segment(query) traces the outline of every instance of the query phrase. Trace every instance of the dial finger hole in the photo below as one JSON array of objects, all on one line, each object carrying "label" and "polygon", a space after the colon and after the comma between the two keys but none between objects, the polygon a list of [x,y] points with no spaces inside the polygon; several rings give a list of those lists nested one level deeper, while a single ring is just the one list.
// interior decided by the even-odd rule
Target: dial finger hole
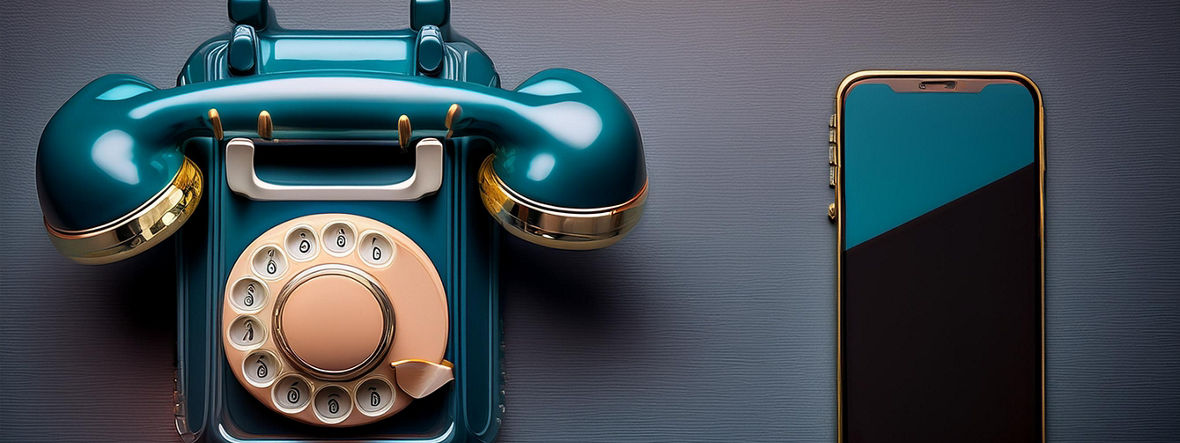
[{"label": "dial finger hole", "polygon": [[285,246],[287,253],[293,260],[300,261],[305,261],[314,258],[318,250],[315,235],[311,229],[305,226],[300,226],[289,233],[286,238],[285,242]]},{"label": "dial finger hole", "polygon": [[324,231],[323,240],[325,249],[334,255],[341,256],[346,254],[352,250],[355,245],[355,232],[351,225],[342,222],[338,222],[329,225]]},{"label": "dial finger hole", "polygon": [[392,259],[396,252],[395,248],[388,238],[381,234],[376,232],[369,232],[364,235],[359,244],[358,253],[363,261],[371,266],[380,267],[387,265]]},{"label": "dial finger hole", "polygon": [[295,375],[287,375],[278,382],[272,391],[272,399],[277,408],[282,411],[288,413],[296,413],[301,411],[306,407],[309,402],[310,394],[310,386],[307,380],[302,377]]},{"label": "dial finger hole", "polygon": [[286,257],[278,247],[268,245],[260,249],[256,252],[252,261],[253,268],[256,274],[266,279],[273,280],[279,278],[285,271],[287,267]]},{"label": "dial finger hole", "polygon": [[352,403],[346,390],[338,386],[330,385],[322,389],[316,394],[314,410],[318,418],[322,421],[329,424],[338,423],[344,420],[351,411]]},{"label": "dial finger hole", "polygon": [[236,319],[231,324],[227,333],[229,334],[231,343],[240,348],[250,348],[261,344],[265,339],[265,330],[257,319],[251,316],[241,316]]},{"label": "dial finger hole", "polygon": [[265,304],[268,293],[267,286],[262,282],[256,279],[250,277],[246,277],[239,280],[233,285],[230,295],[230,300],[231,304],[236,310],[244,312],[256,312]]},{"label": "dial finger hole", "polygon": [[252,385],[259,387],[265,387],[274,381],[280,369],[277,358],[269,352],[265,351],[255,351],[248,356],[242,363],[242,370],[245,377]]},{"label": "dial finger hole", "polygon": [[392,405],[396,394],[389,382],[379,378],[374,378],[361,383],[358,387],[355,395],[357,408],[364,414],[370,416],[375,416],[380,415],[389,410]]}]

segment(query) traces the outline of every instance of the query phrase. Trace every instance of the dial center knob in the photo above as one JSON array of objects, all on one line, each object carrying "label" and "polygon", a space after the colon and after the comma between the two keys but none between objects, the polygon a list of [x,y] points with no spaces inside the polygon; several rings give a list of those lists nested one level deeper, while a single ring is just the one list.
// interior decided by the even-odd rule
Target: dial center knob
[{"label": "dial center knob", "polygon": [[380,357],[388,340],[391,322],[384,296],[376,285],[363,276],[346,270],[314,268],[291,281],[293,286],[277,314],[278,329],[287,352],[299,363],[316,372],[329,377],[345,377],[351,373],[368,367]]}]

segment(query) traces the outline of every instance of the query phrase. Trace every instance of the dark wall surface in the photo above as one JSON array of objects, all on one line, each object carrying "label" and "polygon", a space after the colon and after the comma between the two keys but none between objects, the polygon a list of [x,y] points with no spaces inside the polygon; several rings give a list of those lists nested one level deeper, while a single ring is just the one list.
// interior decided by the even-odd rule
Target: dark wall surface
[{"label": "dark wall surface", "polygon": [[[507,238],[502,263],[508,394],[502,441],[833,441],[835,426],[834,226],[827,221],[826,121],[841,77],[862,68],[1020,70],[1040,84],[1047,108],[1047,345],[1048,431],[1052,441],[1173,441],[1180,432],[1180,89],[1180,4],[1057,1],[1032,6],[1021,2],[650,2],[454,1],[452,16],[455,27],[490,53],[508,88],[546,67],[568,67],[589,73],[613,88],[632,108],[645,137],[651,188],[645,219],[629,238],[609,249],[583,253],[552,251]],[[0,440],[170,441],[175,438],[170,409],[174,347],[173,252],[164,246],[134,260],[102,267],[77,266],[55,253],[44,233],[35,191],[34,160],[39,133],[56,108],[88,81],[110,72],[129,72],[170,88],[185,57],[201,42],[230,28],[223,1],[3,2],[0,10]],[[284,26],[296,28],[406,28],[407,1],[272,1]]]}]

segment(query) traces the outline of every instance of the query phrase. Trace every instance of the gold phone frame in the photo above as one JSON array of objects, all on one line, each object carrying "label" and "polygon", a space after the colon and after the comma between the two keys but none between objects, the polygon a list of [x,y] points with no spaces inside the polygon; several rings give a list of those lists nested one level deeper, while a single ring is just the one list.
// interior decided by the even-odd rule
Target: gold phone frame
[{"label": "gold phone frame", "polygon": [[1036,112],[1036,137],[1037,160],[1039,164],[1038,181],[1039,206],[1038,235],[1040,254],[1040,365],[1041,441],[1046,442],[1045,332],[1045,307],[1044,303],[1045,285],[1045,243],[1044,232],[1045,190],[1045,115],[1042,95],[1036,84],[1025,75],[1010,71],[952,71],[866,70],[852,73],[842,80],[837,90],[835,100],[835,113],[830,120],[832,133],[828,140],[835,146],[835,215],[837,227],[836,257],[837,265],[836,281],[837,369],[837,443],[845,442],[843,391],[844,387],[844,351],[842,343],[843,278],[844,208],[843,182],[844,144],[844,98],[855,83],[868,79],[879,78],[926,78],[941,80],[968,79],[987,79],[1016,81],[1028,88],[1035,102]]}]

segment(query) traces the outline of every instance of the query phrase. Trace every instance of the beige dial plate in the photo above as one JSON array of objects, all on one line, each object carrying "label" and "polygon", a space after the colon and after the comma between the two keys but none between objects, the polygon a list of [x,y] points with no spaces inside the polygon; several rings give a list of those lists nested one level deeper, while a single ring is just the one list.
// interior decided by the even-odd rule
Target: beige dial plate
[{"label": "beige dial plate", "polygon": [[268,408],[302,422],[322,426],[356,426],[383,419],[403,409],[414,399],[399,388],[392,362],[412,359],[442,362],[449,327],[446,297],[440,277],[426,254],[408,237],[388,225],[369,218],[345,214],[317,214],[289,220],[264,232],[241,253],[226,282],[222,307],[221,334],[227,362],[241,385]]}]

